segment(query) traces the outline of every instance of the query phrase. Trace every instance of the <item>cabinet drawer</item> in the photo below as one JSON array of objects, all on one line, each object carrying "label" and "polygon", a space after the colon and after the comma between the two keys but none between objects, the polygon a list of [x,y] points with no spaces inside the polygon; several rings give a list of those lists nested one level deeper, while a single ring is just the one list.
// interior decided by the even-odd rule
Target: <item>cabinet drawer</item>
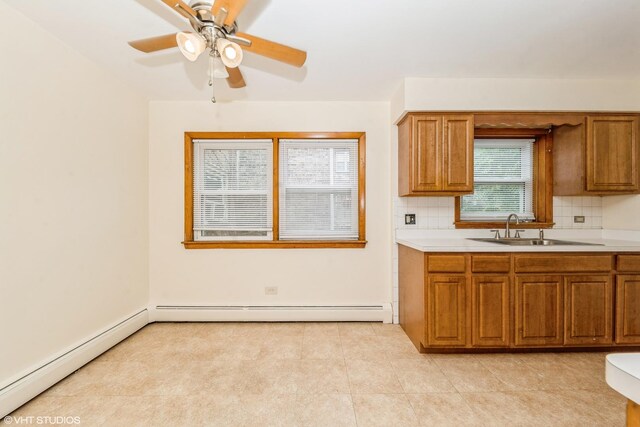
[{"label": "cabinet drawer", "polygon": [[472,256],[471,267],[472,272],[477,273],[508,273],[510,270],[510,255],[500,256],[491,256],[483,255],[481,256]]},{"label": "cabinet drawer", "polygon": [[431,255],[427,257],[427,272],[433,272],[460,273],[465,273],[465,255]]},{"label": "cabinet drawer", "polygon": [[613,261],[611,255],[565,255],[556,253],[552,255],[515,255],[515,269],[516,273],[536,273],[591,272],[610,272],[612,269]]},{"label": "cabinet drawer", "polygon": [[627,272],[640,272],[640,255],[617,255],[617,270]]}]

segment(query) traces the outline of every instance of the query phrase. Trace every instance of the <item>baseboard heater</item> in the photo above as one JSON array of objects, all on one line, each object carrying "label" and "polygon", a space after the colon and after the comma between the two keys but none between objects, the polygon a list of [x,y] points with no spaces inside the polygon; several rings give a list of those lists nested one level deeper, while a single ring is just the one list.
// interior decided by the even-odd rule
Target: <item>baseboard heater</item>
[{"label": "baseboard heater", "polygon": [[98,332],[75,343],[47,360],[41,361],[9,381],[0,388],[0,418],[14,410],[98,356],[148,324],[149,322],[148,309],[145,308],[113,324]]},{"label": "baseboard heater", "polygon": [[275,305],[271,306],[257,305],[227,305],[223,306],[191,305],[156,305],[152,315],[152,321],[376,321],[391,322],[392,316],[390,303],[379,305]]}]

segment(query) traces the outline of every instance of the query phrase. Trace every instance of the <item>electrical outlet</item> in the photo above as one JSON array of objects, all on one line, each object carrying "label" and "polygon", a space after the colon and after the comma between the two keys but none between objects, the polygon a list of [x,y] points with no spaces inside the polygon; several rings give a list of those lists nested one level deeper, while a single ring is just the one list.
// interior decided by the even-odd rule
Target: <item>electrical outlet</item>
[{"label": "electrical outlet", "polygon": [[277,295],[278,293],[278,287],[276,286],[266,286],[265,289],[265,295]]},{"label": "electrical outlet", "polygon": [[416,223],[416,215],[414,214],[405,214],[405,225],[415,225]]},{"label": "electrical outlet", "polygon": [[585,223],[585,216],[574,216],[574,223]]}]

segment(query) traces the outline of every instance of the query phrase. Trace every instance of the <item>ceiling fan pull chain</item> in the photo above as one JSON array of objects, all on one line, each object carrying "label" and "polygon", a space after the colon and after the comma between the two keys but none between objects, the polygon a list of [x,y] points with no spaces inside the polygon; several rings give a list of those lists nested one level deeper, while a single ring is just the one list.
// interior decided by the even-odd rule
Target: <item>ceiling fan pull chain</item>
[{"label": "ceiling fan pull chain", "polygon": [[212,55],[210,55],[209,58],[209,68],[208,72],[209,80],[208,82],[209,86],[213,86],[214,74],[214,59]]},{"label": "ceiling fan pull chain", "polygon": [[209,54],[209,81],[208,83],[211,88],[212,92],[212,96],[211,101],[212,103],[216,103],[215,95],[214,78],[214,58],[213,54]]}]

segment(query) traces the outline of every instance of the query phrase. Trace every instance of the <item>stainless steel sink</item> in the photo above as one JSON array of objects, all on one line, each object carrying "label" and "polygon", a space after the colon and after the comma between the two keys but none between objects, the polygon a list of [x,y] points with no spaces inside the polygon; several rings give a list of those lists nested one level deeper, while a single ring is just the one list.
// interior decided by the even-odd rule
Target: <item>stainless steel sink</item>
[{"label": "stainless steel sink", "polygon": [[591,246],[604,246],[601,244],[580,242],[551,239],[542,239],[520,238],[468,238],[468,240],[514,246],[551,246],[555,245],[564,246],[574,246],[578,245]]}]

